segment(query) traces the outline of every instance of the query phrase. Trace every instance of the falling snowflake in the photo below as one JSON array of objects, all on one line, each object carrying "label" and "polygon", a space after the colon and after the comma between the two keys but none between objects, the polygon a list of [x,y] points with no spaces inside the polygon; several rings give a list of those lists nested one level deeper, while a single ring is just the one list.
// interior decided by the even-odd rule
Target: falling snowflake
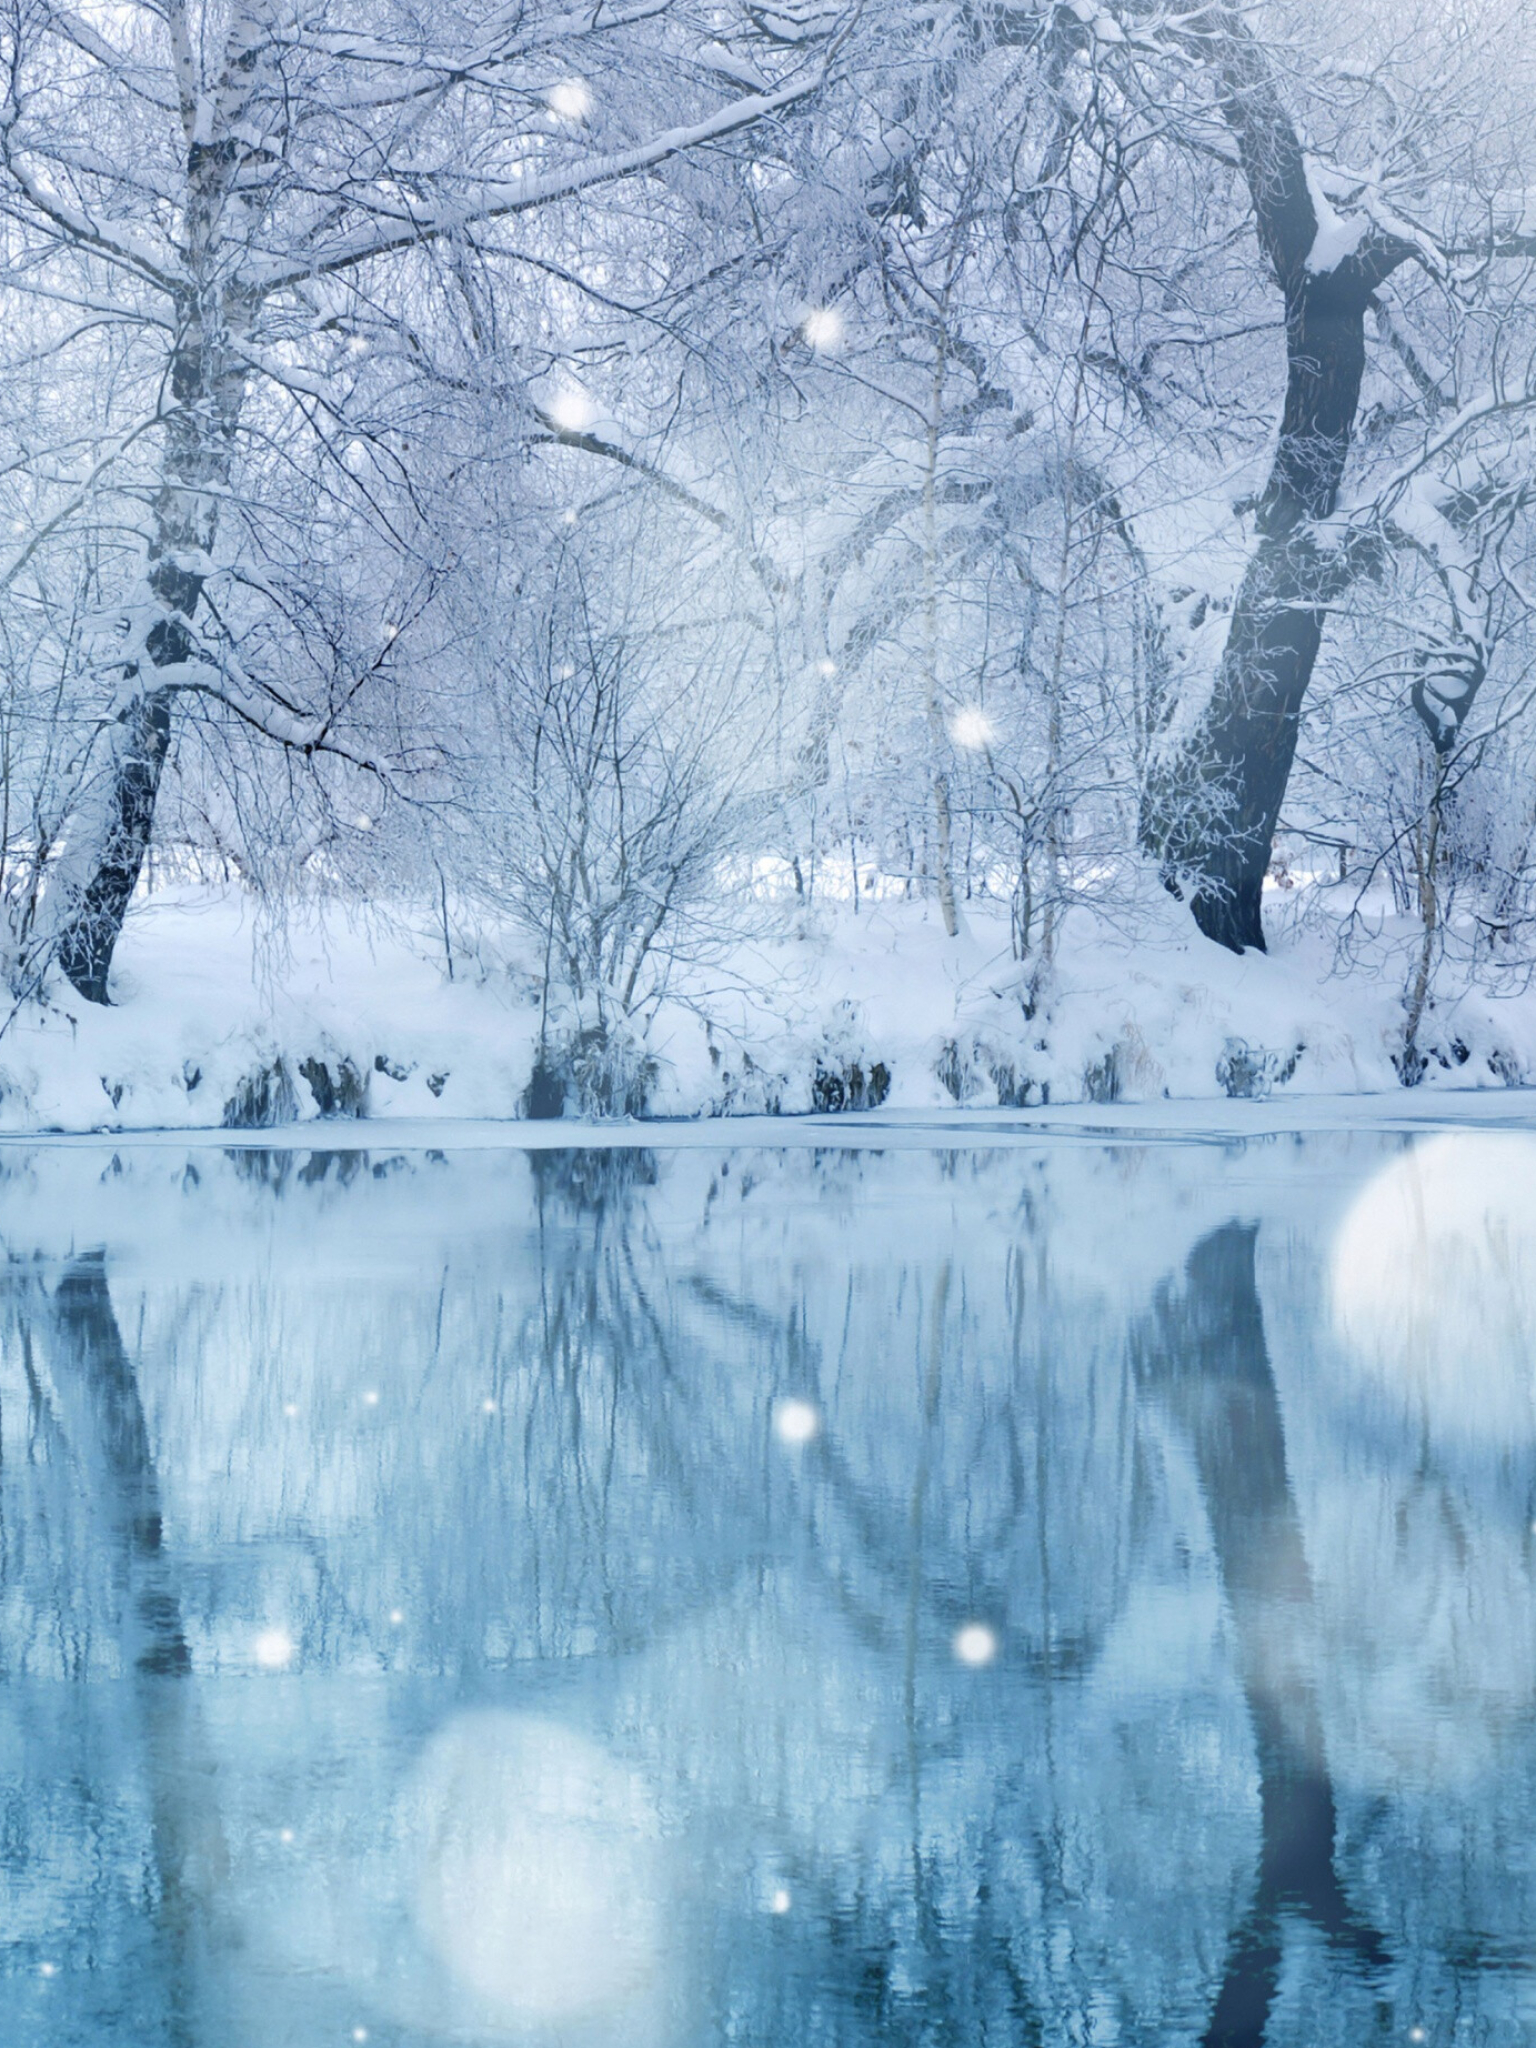
[{"label": "falling snowflake", "polygon": [[584,121],[590,113],[593,105],[593,95],[586,81],[576,76],[556,84],[548,93],[547,102],[552,112],[560,119],[574,123]]},{"label": "falling snowflake", "polygon": [[989,1664],[997,1655],[998,1643],[994,1630],[982,1623],[972,1622],[962,1627],[955,1636],[953,1646],[956,1657],[965,1665],[976,1668]]},{"label": "falling snowflake", "polygon": [[282,1627],[273,1627],[262,1632],[255,1639],[253,1650],[256,1663],[264,1670],[283,1670],[292,1663],[295,1653],[295,1645],[290,1634]]},{"label": "falling snowflake", "polygon": [[840,312],[831,307],[813,309],[802,322],[802,332],[806,341],[819,353],[829,353],[839,348],[845,337],[845,323]]},{"label": "falling snowflake", "polygon": [[817,1435],[820,1425],[819,1413],[812,1404],[802,1399],[790,1398],[777,1403],[774,1412],[774,1428],[781,1441],[789,1446],[798,1447],[810,1442]]},{"label": "falling snowflake", "polygon": [[564,432],[580,433],[589,427],[595,415],[595,409],[589,394],[572,384],[559,391],[550,403],[549,412],[556,425]]},{"label": "falling snowflake", "polygon": [[956,713],[950,724],[951,737],[956,745],[966,750],[979,751],[991,745],[995,737],[995,728],[988,714],[979,707],[965,707]]}]

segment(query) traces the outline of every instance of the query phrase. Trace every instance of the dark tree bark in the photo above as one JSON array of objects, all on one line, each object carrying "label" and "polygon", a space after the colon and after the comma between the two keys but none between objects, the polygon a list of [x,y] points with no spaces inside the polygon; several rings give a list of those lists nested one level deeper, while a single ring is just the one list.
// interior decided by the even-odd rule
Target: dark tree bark
[{"label": "dark tree bark", "polygon": [[1218,103],[1235,140],[1253,205],[1261,248],[1285,301],[1287,385],[1276,455],[1257,513],[1257,541],[1233,607],[1228,637],[1209,708],[1190,741],[1152,776],[1143,812],[1142,836],[1175,893],[1186,894],[1202,932],[1235,952],[1263,947],[1262,886],[1296,747],[1301,710],[1319,650],[1327,600],[1341,572],[1311,538],[1310,524],[1333,513],[1349,451],[1365,363],[1365,317],[1372,295],[1412,250],[1369,225],[1347,253],[1319,247],[1319,225],[1299,138],[1280,100],[1264,52],[1230,10],[1215,7],[1199,18],[1195,40],[1216,71]]},{"label": "dark tree bark", "polygon": [[[232,296],[214,291],[205,300],[188,295],[172,364],[171,389],[176,408],[168,423],[164,478],[154,504],[155,528],[145,576],[157,612],[131,679],[138,686],[118,717],[106,766],[107,788],[87,871],[77,879],[57,938],[57,957],[64,974],[86,1000],[106,1005],[112,959],[151,840],[162,773],[170,745],[176,688],[162,677],[192,660],[196,651],[192,623],[205,583],[204,569],[216,536],[221,493],[232,473],[234,437],[245,389],[245,375],[232,341]],[[211,218],[216,194],[208,194],[205,211]]]},{"label": "dark tree bark", "polygon": [[[82,868],[72,879],[55,945],[59,965],[84,999],[106,1005],[111,963],[152,836],[162,773],[169,749],[177,690],[168,675],[193,659],[196,651],[192,622],[201,599],[223,499],[233,474],[235,438],[248,382],[242,346],[259,300],[227,279],[221,232],[224,211],[248,163],[249,147],[227,139],[210,145],[189,135],[186,161],[187,223],[182,254],[187,282],[175,298],[176,334],[170,362],[170,409],[145,577],[156,615],[128,672],[133,689],[111,733],[104,806]],[[257,68],[257,51],[234,39],[227,82],[238,82],[231,123],[237,123]]]},{"label": "dark tree bark", "polygon": [[1204,1238],[1188,1260],[1183,1291],[1164,1290],[1134,1346],[1138,1380],[1165,1402],[1185,1430],[1194,1457],[1236,1638],[1238,1671],[1252,1725],[1260,1780],[1261,1829],[1258,1883],[1250,1909],[1233,1937],[1205,2041],[1209,2048],[1260,2048],[1278,1985],[1283,1918],[1299,1912],[1371,1971],[1388,1960],[1380,1936],[1352,1913],[1335,1869],[1336,1805],[1322,1740],[1311,1646],[1311,1583],[1287,1468],[1283,1420],[1268,1354],[1254,1268],[1255,1228],[1232,1223]]},{"label": "dark tree bark", "polygon": [[202,569],[216,536],[219,496],[231,473],[233,436],[244,391],[244,377],[232,360],[223,321],[211,337],[204,322],[194,319],[182,339],[173,362],[172,389],[180,408],[171,425],[164,482],[155,502],[155,533],[146,570],[149,594],[159,613],[146,635],[133,680],[138,686],[119,716],[105,772],[109,783],[87,874],[78,882],[58,935],[56,956],[65,975],[86,1000],[106,1005],[111,962],[151,840],[162,773],[170,744],[176,688],[159,677],[191,661],[197,652],[191,624],[205,585]]},{"label": "dark tree bark", "polygon": [[108,772],[107,816],[92,872],[73,903],[57,942],[57,961],[70,982],[86,1001],[108,1004],[108,976],[126,913],[139,879],[151,837],[161,775],[171,732],[171,694],[151,689],[135,697],[119,716],[122,728]]}]

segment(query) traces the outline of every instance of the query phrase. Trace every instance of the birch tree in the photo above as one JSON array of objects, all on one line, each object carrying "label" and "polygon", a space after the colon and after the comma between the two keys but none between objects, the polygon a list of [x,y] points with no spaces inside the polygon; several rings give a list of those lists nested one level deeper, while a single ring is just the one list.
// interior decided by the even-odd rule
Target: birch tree
[{"label": "birch tree", "polygon": [[[123,601],[92,757],[89,800],[74,815],[51,889],[57,960],[84,998],[106,1002],[112,954],[151,839],[164,766],[189,694],[309,765],[337,758],[366,776],[388,777],[390,764],[348,745],[345,722],[293,695],[284,676],[249,672],[227,630],[218,595],[243,555],[260,562],[250,518],[253,473],[270,450],[340,478],[353,443],[338,355],[365,338],[384,298],[399,308],[410,267],[448,261],[490,223],[510,223],[630,179],[780,115],[816,89],[819,62],[790,49],[773,77],[744,88],[741,67],[685,8],[660,0],[615,7],[458,6],[423,17],[409,6],[379,5],[359,20],[281,0],[123,8],[104,23],[46,2],[14,9],[6,39],[7,94],[0,122],[0,202],[30,287],[102,320],[131,323],[139,341],[136,463],[119,455],[92,484],[131,506],[142,550],[142,581]],[[353,459],[375,470],[375,490],[407,481],[409,450],[381,436]]]}]

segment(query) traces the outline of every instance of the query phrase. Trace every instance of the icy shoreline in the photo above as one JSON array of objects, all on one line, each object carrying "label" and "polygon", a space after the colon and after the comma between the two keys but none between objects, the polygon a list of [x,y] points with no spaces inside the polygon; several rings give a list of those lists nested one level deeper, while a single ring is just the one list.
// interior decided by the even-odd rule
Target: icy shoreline
[{"label": "icy shoreline", "polygon": [[1498,1091],[1319,1097],[1263,1102],[1188,1101],[1114,1105],[1068,1104],[1030,1111],[860,1112],[594,1120],[350,1118],[310,1118],[262,1128],[95,1126],[85,1130],[41,1129],[0,1131],[0,1151],[113,1146],[376,1153],[594,1149],[690,1150],[729,1149],[919,1151],[953,1149],[1012,1149],[1037,1145],[1172,1142],[1228,1145],[1234,1141],[1345,1132],[1425,1134],[1448,1130],[1536,1132],[1536,1087]]}]

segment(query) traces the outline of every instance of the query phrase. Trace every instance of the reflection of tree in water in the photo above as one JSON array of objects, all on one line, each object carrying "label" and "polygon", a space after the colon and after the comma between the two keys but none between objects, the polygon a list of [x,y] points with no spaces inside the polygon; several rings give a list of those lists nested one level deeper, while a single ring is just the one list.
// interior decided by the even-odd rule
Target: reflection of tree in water
[{"label": "reflection of tree in water", "polygon": [[107,1288],[103,1255],[76,1259],[60,1277],[50,1304],[60,1362],[73,1368],[80,1384],[76,1411],[82,1423],[80,1447],[88,1446],[100,1480],[91,1490],[107,1528],[110,1565],[121,1593],[119,1632],[124,1660],[138,1674],[156,1676],[185,1675],[191,1668],[177,1601],[167,1571],[163,1548],[159,1487],[136,1375],[127,1355]]},{"label": "reflection of tree in water", "polygon": [[[1274,2016],[1286,1929],[1306,1920],[1365,1972],[1386,1960],[1340,1889],[1308,1631],[1309,1588],[1246,1231],[1213,1232],[1126,1344],[1126,1303],[1053,1277],[1049,1200],[991,1233],[860,1234],[878,1162],[757,1163],[758,1188],[741,1200],[742,1161],[707,1194],[649,1155],[620,1149],[533,1155],[533,1205],[495,1270],[451,1258],[321,1299],[276,1270],[243,1291],[172,1289],[174,1333],[141,1392],[98,1261],[75,1262],[54,1285],[12,1277],[4,1408],[3,1652],[55,1668],[136,1671],[115,1769],[144,1787],[141,1835],[113,1852],[144,1861],[160,1911],[159,1988],[135,2041],[175,2040],[175,2013],[212,2010],[219,1968],[205,1951],[220,1848],[194,1817],[229,1805],[242,1760],[227,1756],[219,1797],[193,1795],[202,1754],[178,1674],[254,1624],[248,1585],[200,1557],[257,1557],[319,1676],[365,1650],[392,1646],[396,1674],[435,1673],[493,1702],[548,1674],[580,1724],[643,1765],[698,1844],[698,1893],[687,1901],[715,1997],[705,2037],[835,2043],[1084,2040],[1154,2024],[1257,2044]],[[1236,1648],[1232,1738],[1182,1694],[1172,1712],[1219,1752],[1207,1784],[1124,1771],[1160,1704],[1128,1710],[1103,1675],[1118,1654],[1136,1676],[1151,1551],[1175,1549],[1191,1517],[1162,1496],[1137,1398],[1172,1418],[1198,1475]],[[247,1378],[217,1428],[252,1433],[246,1476],[189,1512],[185,1435],[211,1373]],[[411,1205],[416,1170],[339,1153],[264,1165],[249,1188],[286,1205],[360,1204],[382,1165]],[[1230,1787],[1245,1703],[1259,1767],[1258,1869],[1250,1907],[1228,1941],[1227,1901],[1250,1854],[1254,1823]],[[306,1345],[315,1357],[315,1420],[302,1439],[283,1435],[284,1377]],[[963,1672],[950,1653],[955,1628],[974,1617],[998,1628],[1004,1653],[990,1672]],[[392,1348],[402,1367],[376,1417],[359,1427],[357,1362]],[[280,1439],[292,1466],[267,1523],[247,1524],[243,1501]],[[772,1402],[790,1394],[818,1407],[822,1433],[798,1451],[775,1439]],[[333,1818],[382,1778],[343,1774],[356,1729],[338,1719]],[[160,1532],[162,1485],[191,1548],[177,1583]],[[408,1577],[410,1625],[394,1637],[384,1616]],[[761,1884],[793,1893],[790,1915],[766,1911]],[[1214,2006],[1203,1984],[1224,1943],[1227,1966]],[[320,1413],[325,1374],[354,1380]],[[177,1445],[154,1470],[152,1438]]]},{"label": "reflection of tree in water", "polygon": [[[53,1763],[25,1775],[22,1797],[7,1814],[5,1861],[10,1872],[50,1876],[59,1899],[51,1941],[73,1920],[100,1958],[120,1950],[112,2013],[100,2025],[127,2024],[137,2039],[193,2048],[206,1974],[199,1959],[213,1930],[206,1908],[226,1866],[213,1774],[186,1679],[191,1667],[174,1579],[164,1551],[158,1480],[138,1384],[113,1311],[101,1254],[76,1258],[48,1288],[43,1272],[11,1266],[4,1289],[4,1349],[26,1384],[26,1486],[5,1489],[7,1541],[0,1556],[7,1664],[19,1646],[22,1670],[10,1670],[5,1703],[26,1753]],[[15,1620],[49,1610],[73,1625],[48,1646]],[[147,1918],[122,1896],[123,1880],[137,1863],[155,1911]],[[77,1982],[67,1976],[49,1995],[48,2038],[65,2039],[60,2006]],[[0,1414],[0,1443],[9,1469],[17,1443]],[[75,1682],[62,1691],[46,1676],[51,1667]],[[82,1886],[91,1906],[70,1898]]]},{"label": "reflection of tree in water", "polygon": [[523,1511],[519,1536],[525,1582],[540,1611],[558,1611],[599,1632],[602,1649],[635,1650],[728,1587],[762,1538],[762,1509],[741,1477],[740,1440],[754,1410],[754,1391],[716,1350],[701,1347],[673,1301],[669,1252],[643,1197],[658,1179],[654,1156],[633,1147],[531,1153],[539,1221],[540,1265],[534,1298],[508,1301],[502,1400],[516,1418]]},{"label": "reflection of tree in water", "polygon": [[1252,1723],[1259,1773],[1262,1842],[1254,1901],[1232,1940],[1225,1972],[1205,2039],[1212,2046],[1262,2043],[1278,1990],[1286,1919],[1301,1915],[1367,1971],[1379,1971],[1389,1958],[1378,1933],[1351,1910],[1335,1867],[1337,1816],[1320,1723],[1311,1583],[1287,1467],[1283,1422],[1269,1358],[1254,1269],[1255,1227],[1233,1223],[1203,1238],[1189,1258],[1182,1289],[1164,1288],[1133,1344],[1139,1381],[1175,1415],[1193,1451],[1236,1638],[1238,1667]]},{"label": "reflection of tree in water", "polygon": [[[881,1252],[873,1270],[840,1281],[829,1303],[816,1275],[773,1268],[730,1287],[716,1276],[706,1236],[681,1248],[643,1196],[658,1176],[648,1153],[591,1151],[533,1154],[542,1225],[541,1285],[508,1349],[538,1366],[519,1402],[526,1451],[539,1461],[541,1502],[570,1508],[550,1533],[568,1550],[614,1521],[617,1493],[641,1480],[678,1563],[710,1561],[717,1591],[793,1529],[802,1532],[794,1557],[869,1646],[903,1653],[913,1639],[946,1653],[957,1627],[979,1615],[1006,1630],[1022,1665],[1064,1673],[1084,1668],[1122,1596],[1121,1525],[1130,1487],[1118,1329],[1099,1350],[1058,1328],[1021,1256],[1012,1262],[1000,1293],[1009,1319],[1003,1331],[985,1325],[999,1302],[981,1303],[940,1247],[917,1247],[909,1258]],[[785,1395],[811,1401],[825,1424],[801,1455],[788,1457],[772,1440],[771,1404]],[[1090,1524],[1108,1539],[1103,1555],[1078,1574],[1079,1605],[1053,1595],[1052,1572],[1070,1582]],[[831,1356],[817,1331],[831,1321],[842,1338]],[[1109,1422],[1101,1431],[1086,1417],[1095,1397]],[[1080,1381],[1084,1365],[1105,1383],[1087,1392]],[[633,1544],[608,1558],[635,1563]]]},{"label": "reflection of tree in water", "polygon": [[528,1157],[539,1209],[561,1205],[574,1214],[615,1210],[632,1190],[657,1186],[660,1176],[655,1152],[639,1147],[625,1145],[609,1147],[563,1147],[532,1151]]},{"label": "reflection of tree in water", "polygon": [[[597,1654],[643,1672],[638,1750],[694,1789],[705,1831],[748,1833],[784,1847],[797,1915],[711,1909],[723,2019],[757,2038],[1028,2041],[1043,2037],[1040,1899],[1062,1891],[1056,1823],[1043,1819],[1049,1690],[1081,1679],[1123,1597],[1130,1463],[1118,1331],[1068,1326],[1029,1238],[1002,1275],[958,1245],[872,1246],[867,1264],[829,1287],[813,1256],[736,1269],[667,1194],[651,1158],[622,1151],[541,1155],[533,1171],[542,1246],[536,1271],[422,1281],[417,1326],[399,1320],[394,1297],[286,1307],[279,1273],[245,1403],[230,1411],[270,1436],[295,1342],[369,1344],[374,1326],[421,1353],[421,1387],[400,1424],[374,1424],[341,1521],[322,1486],[304,1491],[300,1519],[265,1533],[266,1570],[292,1573],[288,1611],[317,1657],[339,1655],[349,1640],[333,1603],[414,1573],[415,1606],[432,1617],[415,1650],[438,1671]],[[186,1822],[189,1740],[151,1694],[174,1695],[190,1637],[216,1651],[238,1580],[198,1571],[177,1600],[163,1545],[150,1429],[98,1260],[30,1299],[32,1339],[59,1358],[38,1384],[57,1388],[78,1496],[94,1499],[92,1525],[75,1530],[82,1576],[105,1573],[96,1626],[145,1691],[134,1752],[150,1803],[168,1964],[158,2028],[186,2006],[195,1905],[215,1864]],[[762,1787],[708,1783],[724,1757],[763,1740],[770,1706],[810,1751],[781,1816],[752,1810]],[[178,1311],[171,1385],[232,1364],[227,1333],[263,1319],[257,1296],[204,1291],[190,1317]],[[376,1175],[357,1155],[255,1155],[250,1183],[286,1203],[351,1198]],[[1000,1627],[1010,1652],[978,1696],[949,1655],[954,1628],[976,1614]],[[817,1403],[827,1427],[800,1458],[774,1440],[771,1400],[791,1392]],[[464,1384],[494,1384],[498,1414],[484,1427]],[[806,1191],[835,1193],[836,1160],[811,1173]],[[233,1496],[224,1542],[250,1539]],[[334,1455],[319,1421],[311,1459]],[[863,1777],[857,1793],[842,1782],[847,1757]]]},{"label": "reflection of tree in water", "polygon": [[[1010,1259],[1001,1287],[938,1246],[880,1252],[864,1271],[839,1278],[831,1298],[817,1273],[776,1268],[726,1284],[711,1263],[707,1232],[681,1250],[635,1193],[657,1178],[650,1154],[593,1152],[534,1154],[544,1231],[540,1299],[518,1334],[523,1353],[540,1357],[542,1419],[558,1426],[544,1459],[554,1485],[593,1477],[585,1446],[600,1442],[604,1492],[636,1473],[615,1457],[622,1436],[643,1450],[646,1483],[664,1492],[691,1548],[739,1565],[793,1528],[806,1534],[794,1555],[866,1643],[903,1652],[914,1638],[945,1653],[962,1622],[980,1617],[1007,1631],[1016,1665],[1063,1675],[1086,1668],[1123,1598],[1131,1473],[1128,1390],[1119,1323],[1070,1328],[1022,1250]],[[787,1457],[771,1440],[771,1402],[786,1395],[811,1402],[825,1424],[800,1455]]]},{"label": "reflection of tree in water", "polygon": [[[710,1226],[680,1229],[650,1160],[623,1153],[538,1155],[542,1253],[538,1301],[524,1304],[504,1348],[524,1365],[502,1383],[522,1451],[528,1513],[517,1568],[545,1610],[595,1623],[599,1650],[644,1653],[624,1717],[726,1835],[756,1834],[776,1849],[800,1906],[787,1924],[750,1902],[720,1923],[715,1983],[745,2004],[715,2017],[758,2038],[1028,2041],[1088,2023],[1107,1996],[1090,1953],[1064,1968],[1041,1959],[1072,1923],[1074,1893],[1090,1885],[1108,1918],[1109,1843],[1087,1855],[1073,1804],[1085,1763],[1069,1729],[1064,1767],[1052,1747],[1127,1595],[1136,1426],[1119,1305],[1058,1296],[1039,1220],[998,1266],[994,1243],[872,1238],[849,1266],[845,1238],[828,1258],[814,1218],[864,1166],[834,1158],[796,1166],[737,1210],[793,1194],[801,1172],[807,1220],[767,1263],[734,1245],[735,1219],[716,1186],[704,1200]],[[1005,1661],[984,1677],[960,1671],[950,1649],[957,1627],[978,1617],[1000,1630]],[[787,1395],[813,1403],[824,1427],[799,1453],[775,1442],[771,1403]],[[1128,1961],[1113,2000],[1133,2018],[1135,1963]],[[785,1775],[774,1758],[781,1742],[803,1755]]]},{"label": "reflection of tree in water", "polygon": [[[722,1926],[716,1982],[747,2003],[716,2015],[725,2030],[750,2025],[753,2038],[1030,2041],[1043,2038],[1042,1995],[1066,1994],[1052,2024],[1071,2027],[1101,1996],[1086,1965],[1073,1988],[1031,1960],[1063,1895],[1062,1857],[1073,1819],[1051,1820],[1050,1693],[1084,1677],[1124,1597],[1134,1456],[1122,1319],[1068,1314],[1029,1235],[1001,1269],[953,1242],[876,1243],[828,1289],[812,1228],[787,1266],[738,1261],[731,1284],[703,1234],[684,1254],[657,1238],[649,1210],[606,1203],[584,1211],[568,1267],[546,1242],[546,1310],[564,1356],[574,1328],[622,1327],[629,1375],[627,1398],[668,1441],[654,1463],[695,1520],[704,1501],[743,1568],[718,1582],[716,1622],[688,1634],[640,1693],[632,1717],[674,1733],[678,1753],[743,1750],[753,1767],[717,1792],[722,1825],[741,1828],[755,1800],[816,1943],[753,1908]],[[697,1673],[735,1649],[778,1699],[692,1701]],[[959,1670],[950,1650],[958,1626],[978,1617],[999,1628],[1006,1661],[983,1678]],[[774,1444],[768,1410],[775,1395],[811,1401],[824,1427],[801,1451]],[[779,1779],[768,1724],[777,1713],[787,1743],[823,1757]],[[837,1197],[835,1158],[806,1174],[810,1199]],[[706,1203],[730,1242],[717,1184]]]}]

